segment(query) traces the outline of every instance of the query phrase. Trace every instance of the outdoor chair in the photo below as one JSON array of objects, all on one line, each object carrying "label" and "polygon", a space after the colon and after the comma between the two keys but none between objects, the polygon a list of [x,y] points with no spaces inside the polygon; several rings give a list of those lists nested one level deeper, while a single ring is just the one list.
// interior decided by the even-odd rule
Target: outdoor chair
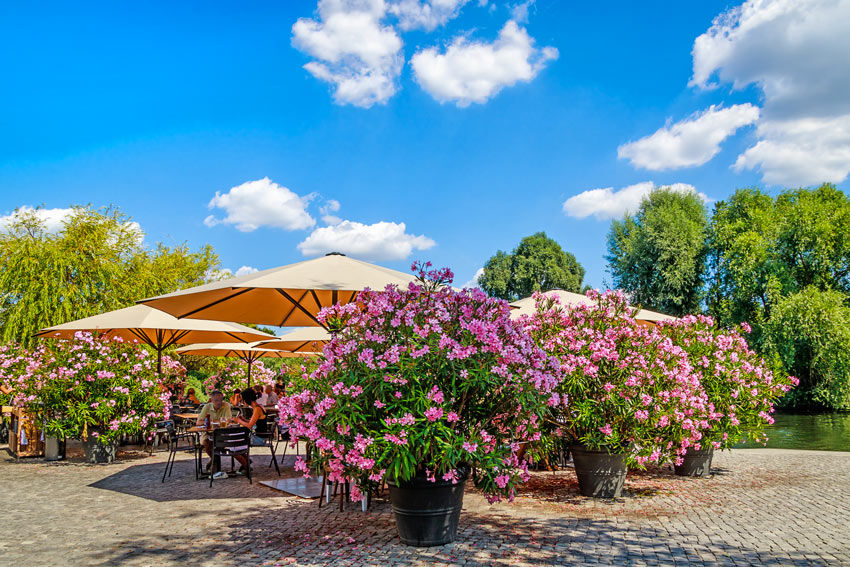
[{"label": "outdoor chair", "polygon": [[251,443],[253,447],[265,447],[270,449],[271,457],[269,468],[273,463],[279,477],[281,473],[278,464],[276,454],[277,443],[275,439],[276,430],[269,430],[265,432],[258,432],[254,429],[251,436]]},{"label": "outdoor chair", "polygon": [[[235,456],[241,455],[245,457],[247,462],[246,475],[252,485],[250,451],[251,441],[251,430],[244,427],[228,427],[213,430],[212,453],[213,462],[220,461],[222,457],[230,457],[232,462]],[[210,488],[212,486],[215,474],[210,474]]]},{"label": "outdoor chair", "polygon": [[162,482],[164,483],[166,476],[170,477],[179,447],[179,441],[182,439],[190,439],[192,435],[178,432],[175,427],[174,422],[170,420],[155,422],[156,431],[164,430],[168,445],[169,454],[167,458],[166,467],[163,473]]},{"label": "outdoor chair", "polygon": [[[277,433],[273,454],[276,454],[278,447],[281,442],[284,442],[284,450],[278,462],[282,465],[285,458],[288,447],[291,441],[291,435],[288,426],[277,423],[276,429]],[[295,447],[297,456],[300,455],[300,450],[297,442]],[[268,466],[271,467],[271,461]]]}]

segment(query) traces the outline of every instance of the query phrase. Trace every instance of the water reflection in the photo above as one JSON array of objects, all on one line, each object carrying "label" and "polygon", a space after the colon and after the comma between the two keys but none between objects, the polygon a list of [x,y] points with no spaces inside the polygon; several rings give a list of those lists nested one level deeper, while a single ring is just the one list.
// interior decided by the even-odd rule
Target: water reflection
[{"label": "water reflection", "polygon": [[[768,448],[802,449],[840,451],[850,451],[850,413],[796,414],[786,414],[776,413],[775,418],[775,423],[766,429],[769,440],[767,444]],[[752,448],[762,446],[749,442],[738,446]]]}]

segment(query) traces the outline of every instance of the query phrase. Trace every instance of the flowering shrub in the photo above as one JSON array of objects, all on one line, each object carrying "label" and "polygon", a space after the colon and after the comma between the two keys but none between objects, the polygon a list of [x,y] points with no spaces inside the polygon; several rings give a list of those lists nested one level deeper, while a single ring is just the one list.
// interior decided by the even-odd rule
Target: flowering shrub
[{"label": "flowering shrub", "polygon": [[641,467],[650,462],[679,461],[689,446],[699,443],[704,430],[716,419],[686,352],[655,328],[637,323],[632,317],[632,309],[621,292],[608,291],[603,294],[592,290],[587,296],[596,301],[595,305],[560,305],[558,298],[537,294],[537,312],[520,320],[545,351],[559,358],[561,366],[560,382],[549,397],[553,426],[550,432],[595,449],[603,448],[626,455],[627,465]]},{"label": "flowering shrub", "polygon": [[137,343],[126,343],[116,336],[113,341],[103,335],[95,337],[89,333],[78,332],[73,341],[45,342],[32,351],[17,347],[7,347],[0,354],[0,382],[14,392],[12,402],[33,412],[43,420],[47,434],[86,439],[89,434],[98,436],[103,443],[111,442],[123,434],[139,434],[152,430],[154,421],[167,417],[170,405],[157,380],[155,359]]},{"label": "flowering shrub", "polygon": [[162,374],[159,378],[159,383],[168,388],[181,387],[185,384],[187,369],[179,362],[175,359],[167,355],[162,355]]},{"label": "flowering shrub", "polygon": [[[227,398],[248,387],[247,364],[241,361],[233,361],[227,363],[221,370],[209,376],[204,382],[204,388],[207,395],[214,390],[219,389]],[[252,364],[251,379],[251,384],[275,385],[276,373],[272,370],[266,368],[262,361],[258,360]]]},{"label": "flowering shrub", "polygon": [[[660,324],[658,329],[686,352],[706,394],[715,417],[710,428],[703,432],[703,443],[710,442],[717,449],[728,448],[739,442],[743,438],[748,437],[755,441],[767,441],[763,430],[766,425],[773,423],[774,402],[799,383],[796,377],[773,373],[764,361],[750,348],[738,329],[724,330],[716,326],[712,317],[698,315]],[[749,334],[751,328],[744,322],[739,329]]]},{"label": "flowering shrub", "polygon": [[[384,291],[362,291],[354,303],[323,309],[318,318],[337,333],[324,350],[316,371],[291,380],[279,404],[282,423],[289,425],[292,435],[314,443],[332,481],[352,480],[352,498],[361,499],[361,488],[386,479],[397,483],[417,478],[459,482],[470,465],[477,468],[476,484],[495,501],[501,496],[512,497],[516,483],[527,478],[527,463],[516,457],[520,442],[539,438],[539,417],[545,410],[545,393],[554,385],[556,366],[510,318],[508,305],[477,290],[454,291],[446,285],[453,279],[450,270],[426,270],[431,264],[413,266],[420,278],[403,290],[389,285]],[[307,473],[307,465],[300,457],[296,466]]]}]

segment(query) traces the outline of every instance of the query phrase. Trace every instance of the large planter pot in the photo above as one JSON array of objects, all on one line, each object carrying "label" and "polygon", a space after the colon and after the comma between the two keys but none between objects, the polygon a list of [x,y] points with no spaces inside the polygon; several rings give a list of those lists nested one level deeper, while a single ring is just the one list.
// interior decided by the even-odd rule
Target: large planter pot
[{"label": "large planter pot", "polygon": [[713,448],[709,443],[708,448],[701,448],[699,451],[689,448],[683,457],[683,461],[681,465],[674,465],[675,475],[680,476],[697,477],[704,478],[710,476],[710,468],[713,456]]},{"label": "large planter pot", "polygon": [[99,432],[97,428],[89,429],[88,437],[83,441],[86,462],[91,464],[110,463],[114,461],[117,455],[118,445],[117,440],[107,443],[103,443],[99,441],[99,436],[92,435]]},{"label": "large planter pot", "polygon": [[420,547],[436,546],[453,542],[456,538],[459,519],[461,513],[465,482],[468,476],[468,469],[458,470],[460,478],[456,484],[438,478],[435,483],[417,475],[413,480],[399,484],[388,482],[390,499],[400,538],[403,544]]},{"label": "large planter pot", "polygon": [[60,439],[52,436],[46,435],[45,438],[45,444],[44,457],[45,461],[58,461],[63,457],[62,452],[62,443]]},{"label": "large planter pot", "polygon": [[571,449],[576,473],[578,480],[580,493],[585,496],[601,498],[615,498],[621,495],[627,471],[624,454],[612,453],[604,449],[598,450],[590,449],[582,445],[573,445]]}]

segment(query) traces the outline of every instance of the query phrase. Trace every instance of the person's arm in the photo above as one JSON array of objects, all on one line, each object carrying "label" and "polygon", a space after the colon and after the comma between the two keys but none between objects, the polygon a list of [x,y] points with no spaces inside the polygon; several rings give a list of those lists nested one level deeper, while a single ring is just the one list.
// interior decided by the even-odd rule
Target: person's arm
[{"label": "person's arm", "polygon": [[204,421],[206,417],[209,413],[209,404],[205,404],[201,410],[198,419],[196,423],[199,426],[204,425]]}]

